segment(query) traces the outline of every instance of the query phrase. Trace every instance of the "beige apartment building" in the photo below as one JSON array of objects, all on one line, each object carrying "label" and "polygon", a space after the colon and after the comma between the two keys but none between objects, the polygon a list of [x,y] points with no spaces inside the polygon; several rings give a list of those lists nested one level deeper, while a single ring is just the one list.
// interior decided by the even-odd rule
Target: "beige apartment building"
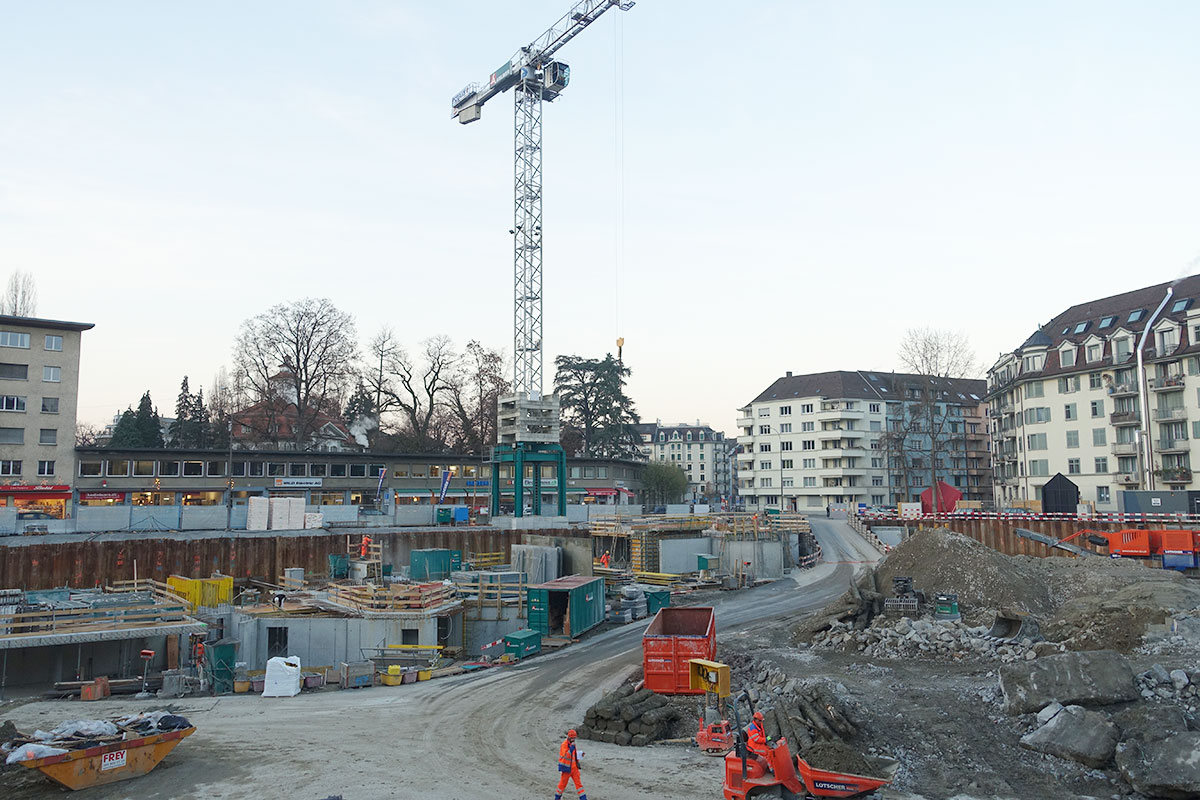
[{"label": "beige apartment building", "polygon": [[[1122,510],[1121,490],[1196,490],[1191,463],[1200,441],[1200,289],[1200,274],[1172,284],[1161,284],[1074,305],[1034,332],[1019,348],[1000,357],[988,372],[988,401],[995,462],[996,505],[1004,506],[1042,499],[1042,488],[1055,474],[1062,473],[1080,489],[1080,501],[1107,513]],[[1141,376],[1138,367],[1139,341],[1143,366]]]},{"label": "beige apartment building", "polygon": [[78,394],[81,332],[94,328],[93,324],[0,315],[0,507],[16,508],[18,519],[63,518],[71,508],[71,486],[75,471],[75,437]]}]

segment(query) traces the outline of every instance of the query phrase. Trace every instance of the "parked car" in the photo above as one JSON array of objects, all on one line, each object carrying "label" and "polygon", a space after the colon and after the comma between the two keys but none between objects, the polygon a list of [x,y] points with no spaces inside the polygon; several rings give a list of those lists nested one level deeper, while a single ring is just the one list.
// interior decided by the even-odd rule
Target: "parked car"
[{"label": "parked car", "polygon": [[665,514],[667,509],[665,505],[659,505],[654,507],[650,513],[657,514]]},{"label": "parked car", "polygon": [[56,517],[49,513],[41,511],[18,511],[17,516],[17,520],[30,520],[34,519],[39,520],[46,520],[57,519]]}]

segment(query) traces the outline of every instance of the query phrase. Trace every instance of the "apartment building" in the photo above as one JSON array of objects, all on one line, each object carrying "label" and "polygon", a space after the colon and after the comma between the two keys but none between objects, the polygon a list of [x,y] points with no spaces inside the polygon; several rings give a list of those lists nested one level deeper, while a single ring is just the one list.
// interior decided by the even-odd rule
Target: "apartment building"
[{"label": "apartment building", "polygon": [[93,324],[0,315],[0,497],[0,506],[17,507],[19,515],[47,515],[60,519],[66,514],[71,498],[70,487],[75,471],[75,438],[81,333],[92,328]]},{"label": "apartment building", "polygon": [[641,440],[640,451],[645,460],[670,463],[680,467],[688,477],[688,486],[684,499],[691,501],[706,500],[719,502],[723,498],[727,500],[733,495],[732,466],[732,454],[736,444],[733,440],[727,440],[724,433],[698,421],[694,424],[661,425],[661,421],[636,425],[636,431]]},{"label": "apartment building", "polygon": [[818,510],[833,502],[881,506],[915,500],[931,485],[935,470],[939,480],[957,487],[966,499],[985,499],[990,493],[990,460],[983,404],[984,381],[865,371],[838,371],[794,376],[790,371],[739,411],[740,447],[736,463],[738,492],[748,509],[779,508],[788,511]]},{"label": "apartment building", "polygon": [[[1191,465],[1195,443],[1200,437],[1200,305],[1200,278],[1197,274],[1172,285],[1164,283],[1072,306],[1033,333],[1018,349],[1002,355],[988,373],[989,418],[995,453],[996,503],[1010,506],[1014,501],[1041,500],[1042,487],[1054,475],[1061,472],[1079,487],[1082,501],[1093,503],[1097,511],[1119,511],[1121,489],[1195,489]],[[1137,355],[1140,341],[1145,377],[1138,376]]]}]

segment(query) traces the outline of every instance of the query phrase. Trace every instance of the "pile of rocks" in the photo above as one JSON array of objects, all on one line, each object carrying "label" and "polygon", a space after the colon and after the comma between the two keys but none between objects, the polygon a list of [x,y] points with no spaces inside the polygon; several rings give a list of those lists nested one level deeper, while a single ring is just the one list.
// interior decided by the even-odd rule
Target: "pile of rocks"
[{"label": "pile of rocks", "polygon": [[[767,735],[773,738],[786,737],[796,751],[803,753],[818,742],[848,742],[858,731],[857,712],[845,699],[850,695],[845,686],[827,681],[808,681],[791,678],[780,668],[765,662],[752,660],[736,669],[737,683],[746,687],[750,698],[764,714],[764,725]],[[750,721],[743,718],[744,725]]]},{"label": "pile of rocks", "polygon": [[897,659],[958,660],[969,658],[1014,663],[1060,652],[1065,648],[1056,643],[1030,640],[998,640],[987,637],[988,628],[971,627],[960,621],[877,617],[870,626],[857,630],[852,623],[834,622],[828,629],[813,636],[811,643],[813,647],[836,648],[846,652],[858,652],[868,657]]},{"label": "pile of rocks", "polygon": [[1200,670],[1194,671],[1189,675],[1184,669],[1169,670],[1160,664],[1155,664],[1148,670],[1137,675],[1137,686],[1142,697],[1147,700],[1161,700],[1174,701],[1194,714],[1200,706],[1200,686],[1196,686],[1200,679]]},{"label": "pile of rocks", "polygon": [[666,698],[646,689],[635,690],[632,684],[625,684],[603,698],[585,712],[584,724],[576,729],[580,738],[594,740],[621,745],[644,746],[665,737],[674,723],[681,718],[682,713],[668,702]]}]

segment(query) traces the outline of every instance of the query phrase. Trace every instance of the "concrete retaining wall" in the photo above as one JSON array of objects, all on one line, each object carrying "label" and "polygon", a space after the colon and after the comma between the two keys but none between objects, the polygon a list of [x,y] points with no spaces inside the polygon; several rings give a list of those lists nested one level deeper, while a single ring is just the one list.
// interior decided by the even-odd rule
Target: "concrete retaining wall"
[{"label": "concrete retaining wall", "polygon": [[698,568],[696,555],[700,553],[713,554],[713,540],[707,536],[699,538],[677,539],[660,538],[658,543],[659,551],[659,572],[674,574],[696,572]]},{"label": "concrete retaining wall", "polygon": [[[341,661],[363,661],[362,649],[380,647],[392,644],[437,645],[438,620],[434,618],[403,620],[396,619],[252,617],[234,613],[232,623],[233,635],[241,640],[237,660],[246,662],[248,669],[265,669],[268,657],[269,629],[274,628],[287,628],[287,655],[299,657],[302,666],[337,666]],[[459,645],[463,636],[461,614],[451,619],[451,643]]]},{"label": "concrete retaining wall", "polygon": [[[728,540],[725,544],[721,557],[721,568],[723,572],[734,574],[739,572],[752,574],[756,580],[777,579],[783,577],[784,559],[784,544],[779,541],[742,541]],[[749,566],[745,566],[743,562],[750,562]]]}]

